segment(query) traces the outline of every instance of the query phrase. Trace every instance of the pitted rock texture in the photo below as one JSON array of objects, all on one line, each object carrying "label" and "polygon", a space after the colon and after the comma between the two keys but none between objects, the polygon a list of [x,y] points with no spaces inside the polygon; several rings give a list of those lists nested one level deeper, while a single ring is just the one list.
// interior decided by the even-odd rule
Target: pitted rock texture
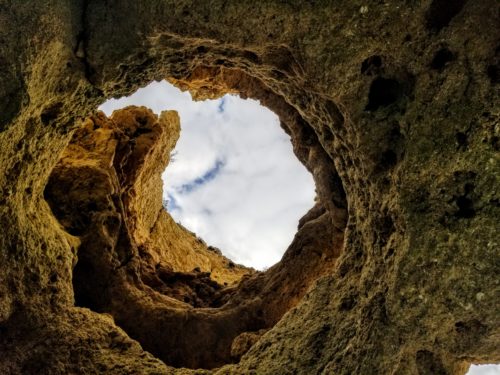
[{"label": "pitted rock texture", "polygon": [[[283,264],[263,274],[235,264],[221,255],[217,249],[207,247],[203,241],[173,221],[162,205],[162,175],[179,134],[179,119],[175,111],[165,111],[158,117],[146,108],[131,106],[115,112],[109,119],[101,112],[87,119],[76,132],[50,177],[44,195],[56,217],[68,233],[79,238],[77,262],[73,269],[73,286],[76,305],[111,315],[121,327],[147,349],[167,363],[180,367],[216,367],[239,359],[259,337],[254,332],[272,327],[286,311],[297,303],[311,283],[326,269],[330,269],[338,254],[342,233],[338,232],[335,247],[333,233],[324,222],[329,217],[324,210],[309,217],[309,231],[299,231]],[[305,263],[298,254],[312,246],[320,256],[316,261],[309,253],[307,265],[283,267],[292,259],[299,265]]]},{"label": "pitted rock texture", "polygon": [[[236,265],[224,257],[215,249],[209,250],[202,240],[175,223],[162,205],[163,187],[161,176],[167,165],[170,154],[179,136],[180,128],[178,116],[174,111],[163,112],[159,119],[149,110],[143,107],[129,107],[115,112],[109,120],[102,112],[85,121],[82,127],[75,133],[71,142],[64,152],[60,161],[53,171],[44,194],[55,215],[69,233],[93,243],[104,229],[90,228],[94,222],[102,223],[108,236],[122,221],[130,239],[148,265],[178,272],[189,272],[195,270],[212,273],[212,278],[222,284],[232,284],[246,274],[252,274],[252,270]],[[125,264],[133,254],[120,254],[119,266]],[[79,260],[85,259],[88,252],[83,250]]]},{"label": "pitted rock texture", "polygon": [[[500,164],[499,151],[499,5],[496,0],[447,2],[443,0],[366,2],[358,1],[168,1],[0,1],[0,343],[0,374],[108,373],[113,374],[206,373],[239,374],[464,374],[470,363],[500,362],[499,271]],[[167,154],[154,144],[168,128],[165,117],[143,113],[152,131],[143,134],[135,121],[119,120],[115,131],[129,138],[101,137],[103,130],[88,125],[108,121],[94,111],[107,98],[126,95],[154,80],[168,79],[202,99],[230,92],[259,100],[279,115],[283,129],[291,136],[295,154],[313,174],[317,190],[316,206],[301,219],[296,237],[280,262],[265,273],[256,273],[227,288],[204,272],[191,269],[192,255],[200,252],[191,235],[173,224],[158,205],[161,195],[140,195],[144,189],[155,189],[156,160]],[[77,151],[73,139],[88,131],[100,143],[98,149],[81,151],[68,175],[61,172],[69,152]],[[238,362],[215,369],[234,360],[230,348],[268,328]],[[99,184],[94,196],[82,196],[77,189],[92,181]],[[191,254],[185,261],[167,250],[178,245]],[[132,139],[142,139],[144,148],[133,148]],[[200,295],[198,285],[213,286]],[[162,143],[176,142],[172,132]],[[180,366],[213,370],[188,370]],[[101,267],[96,273],[85,267]]]}]

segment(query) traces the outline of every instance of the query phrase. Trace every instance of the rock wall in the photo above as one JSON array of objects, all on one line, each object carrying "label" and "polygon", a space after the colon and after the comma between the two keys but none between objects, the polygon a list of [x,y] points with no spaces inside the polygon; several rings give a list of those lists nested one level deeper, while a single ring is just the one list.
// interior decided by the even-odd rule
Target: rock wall
[{"label": "rock wall", "polygon": [[[499,4],[495,0],[447,2],[443,0],[363,2],[357,1],[175,1],[77,1],[51,0],[15,2],[0,0],[0,228],[0,374],[114,373],[331,374],[464,374],[470,362],[500,362],[499,339],[499,152]],[[253,274],[230,286],[239,276],[226,270],[223,257],[207,255],[206,247],[169,219],[158,200],[158,160],[167,161],[169,147],[176,141],[174,114],[156,117],[144,109],[131,109],[112,125],[94,110],[107,98],[129,94],[151,81],[166,78],[203,99],[231,92],[259,100],[279,115],[284,130],[291,135],[296,155],[313,174],[318,194],[316,206],[302,218],[297,234],[280,263],[264,273]],[[177,247],[187,252],[184,260],[170,250]],[[229,364],[207,372],[180,368],[213,368]],[[208,276],[210,267],[221,271]],[[191,272],[195,262],[201,272]],[[140,194],[149,188],[156,194]]]},{"label": "rock wall", "polygon": [[75,133],[50,176],[44,195],[55,216],[69,234],[78,237],[77,262],[73,269],[73,286],[76,305],[113,316],[121,327],[147,349],[168,363],[180,367],[215,367],[239,359],[260,335],[275,324],[288,309],[297,304],[309,285],[325,270],[330,269],[340,251],[342,232],[337,230],[335,244],[332,230],[328,228],[329,216],[324,209],[313,208],[310,217],[300,224],[309,228],[300,230],[282,263],[265,274],[237,265],[221,255],[219,250],[207,247],[201,239],[174,222],[162,205],[162,175],[180,132],[179,119],[174,111],[165,111],[158,117],[145,107],[128,107],[115,112],[109,119],[101,112],[87,119]]}]

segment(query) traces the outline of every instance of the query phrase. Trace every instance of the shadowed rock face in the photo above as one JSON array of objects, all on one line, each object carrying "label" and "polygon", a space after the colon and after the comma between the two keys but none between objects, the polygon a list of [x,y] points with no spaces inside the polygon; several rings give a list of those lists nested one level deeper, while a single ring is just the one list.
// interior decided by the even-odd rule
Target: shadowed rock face
[{"label": "shadowed rock face", "polygon": [[[495,0],[446,2],[442,1],[366,3],[356,1],[226,2],[40,1],[12,2],[0,0],[0,287],[0,374],[111,373],[115,374],[204,373],[175,367],[216,368],[205,373],[238,374],[464,374],[470,362],[499,362],[499,192],[498,123],[499,5]],[[129,94],[151,81],[166,78],[202,99],[230,92],[260,100],[280,117],[283,129],[291,135],[295,153],[315,178],[317,205],[301,219],[297,234],[280,263],[263,274],[224,266],[229,262],[175,224],[162,209],[159,174],[178,135],[176,114],[168,112],[158,118],[146,109],[130,108],[107,119],[93,110],[106,98]]]}]

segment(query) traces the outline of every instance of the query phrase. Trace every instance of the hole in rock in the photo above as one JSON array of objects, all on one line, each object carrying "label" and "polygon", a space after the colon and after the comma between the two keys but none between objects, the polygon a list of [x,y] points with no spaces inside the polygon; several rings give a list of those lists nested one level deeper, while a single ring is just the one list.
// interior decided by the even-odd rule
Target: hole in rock
[{"label": "hole in rock", "polygon": [[235,95],[226,95],[219,99],[194,102],[188,92],[183,92],[165,81],[152,83],[129,97],[106,102],[100,108],[109,116],[115,110],[130,105],[140,105],[150,108],[156,113],[166,110],[178,110],[181,123],[181,135],[171,156],[170,162],[163,176],[164,184],[164,204],[173,218],[236,263],[262,270],[278,262],[293,238],[299,218],[314,205],[314,183],[310,174],[293,154],[289,136],[280,128],[278,116],[254,100],[244,100]]},{"label": "hole in rock", "polygon": [[464,196],[462,196],[457,198],[456,203],[458,207],[458,210],[455,215],[460,218],[470,218],[474,217],[475,213],[474,204],[472,200]]},{"label": "hole in rock", "polygon": [[394,79],[391,79],[379,77],[372,82],[369,93],[368,99],[369,101],[365,109],[367,111],[375,111],[381,107],[385,107],[396,102],[403,96],[404,92],[404,88],[401,83]]},{"label": "hole in rock", "polygon": [[434,69],[439,71],[443,70],[448,63],[454,60],[455,60],[456,57],[453,52],[452,52],[447,48],[442,48],[438,51],[437,51],[432,61],[430,66]]},{"label": "hole in rock", "polygon": [[[237,71],[225,73],[226,90],[216,85],[212,70],[200,70],[210,75],[198,89],[210,97],[229,92],[240,92],[243,97],[257,97],[280,115],[280,119],[251,100],[244,101],[234,96],[224,96],[212,101],[191,102],[189,93],[181,93],[164,82],[154,83],[131,97],[109,102],[102,107],[109,113],[113,108],[128,106],[108,116],[99,111],[85,119],[52,172],[44,194],[56,217],[66,230],[79,238],[78,257],[73,273],[75,305],[112,315],[117,325],[149,352],[173,367],[212,368],[239,361],[242,355],[300,301],[315,280],[332,271],[341,252],[347,207],[341,182],[329,163],[316,134],[305,120],[279,96],[271,92],[260,82]],[[298,160],[312,170],[308,157],[312,151],[322,172],[314,177],[323,187],[316,198],[312,178]],[[278,261],[286,248],[282,260],[262,273],[237,263],[263,269]],[[162,198],[162,174],[168,164],[165,193]],[[200,92],[188,82],[187,87],[200,97]],[[202,235],[211,247],[184,226]],[[184,225],[177,225],[165,207]],[[232,260],[225,257],[215,246],[220,247]],[[181,126],[182,133],[174,151]],[[234,91],[229,85],[238,82]]]}]

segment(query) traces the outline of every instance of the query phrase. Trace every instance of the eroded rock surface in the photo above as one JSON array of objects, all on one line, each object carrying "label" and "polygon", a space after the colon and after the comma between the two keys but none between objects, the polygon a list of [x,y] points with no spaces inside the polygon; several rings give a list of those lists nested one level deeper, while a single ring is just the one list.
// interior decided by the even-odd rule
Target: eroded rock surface
[{"label": "eroded rock surface", "polygon": [[[110,373],[115,374],[201,373],[242,374],[464,374],[470,362],[500,362],[499,271],[499,71],[499,4],[496,0],[447,2],[442,0],[365,2],[357,1],[234,1],[24,1],[0,0],[0,301],[0,374]],[[265,272],[240,278],[241,272],[225,268],[225,260],[176,224],[162,211],[157,174],[177,136],[174,113],[156,116],[144,109],[130,109],[109,120],[94,111],[105,98],[129,94],[153,80],[168,79],[202,99],[230,92],[257,99],[279,115],[283,129],[291,136],[295,154],[313,174],[317,189],[317,204],[301,220],[297,234],[280,263]],[[210,371],[179,369],[224,366]],[[185,250],[186,259],[168,249]]]},{"label": "eroded rock surface", "polygon": [[[98,236],[109,236],[124,227],[126,231],[127,242],[133,243],[134,249],[115,249],[121,245],[118,240],[111,241],[108,251],[117,251],[115,268],[121,266],[138,254],[143,258],[143,267],[162,269],[164,274],[171,272],[186,272],[211,273],[213,279],[222,284],[232,284],[246,274],[253,274],[252,270],[236,265],[224,257],[215,249],[209,250],[202,240],[174,222],[162,205],[162,182],[161,175],[165,169],[180,132],[179,119],[175,112],[163,112],[159,119],[147,108],[129,107],[114,113],[109,120],[102,112],[88,119],[76,133],[53,172],[45,191],[45,196],[55,215],[69,233],[81,238],[83,242],[88,242],[89,246],[80,246],[79,264],[96,261],[84,259],[94,257],[99,261],[103,252],[100,247],[93,251],[84,248],[93,247]],[[94,268],[89,263],[91,277],[95,279]]]},{"label": "eroded rock surface", "polygon": [[[44,194],[56,217],[68,233],[79,238],[77,262],[73,269],[73,284],[76,305],[112,315],[121,327],[146,348],[169,364],[188,367],[216,367],[239,359],[259,337],[254,331],[271,328],[286,311],[298,302],[310,284],[325,270],[330,269],[339,252],[343,232],[328,229],[329,217],[324,209],[314,214],[301,225],[311,228],[299,232],[283,262],[265,274],[237,265],[221,255],[217,249],[207,247],[203,241],[173,221],[162,205],[162,175],[179,134],[179,120],[175,111],[164,112],[158,117],[145,107],[129,107],[114,112],[109,120],[102,112],[91,117],[77,130],[51,175]],[[308,249],[318,255],[305,252],[308,259],[297,262],[301,252]],[[196,350],[191,349],[197,341]]]}]

